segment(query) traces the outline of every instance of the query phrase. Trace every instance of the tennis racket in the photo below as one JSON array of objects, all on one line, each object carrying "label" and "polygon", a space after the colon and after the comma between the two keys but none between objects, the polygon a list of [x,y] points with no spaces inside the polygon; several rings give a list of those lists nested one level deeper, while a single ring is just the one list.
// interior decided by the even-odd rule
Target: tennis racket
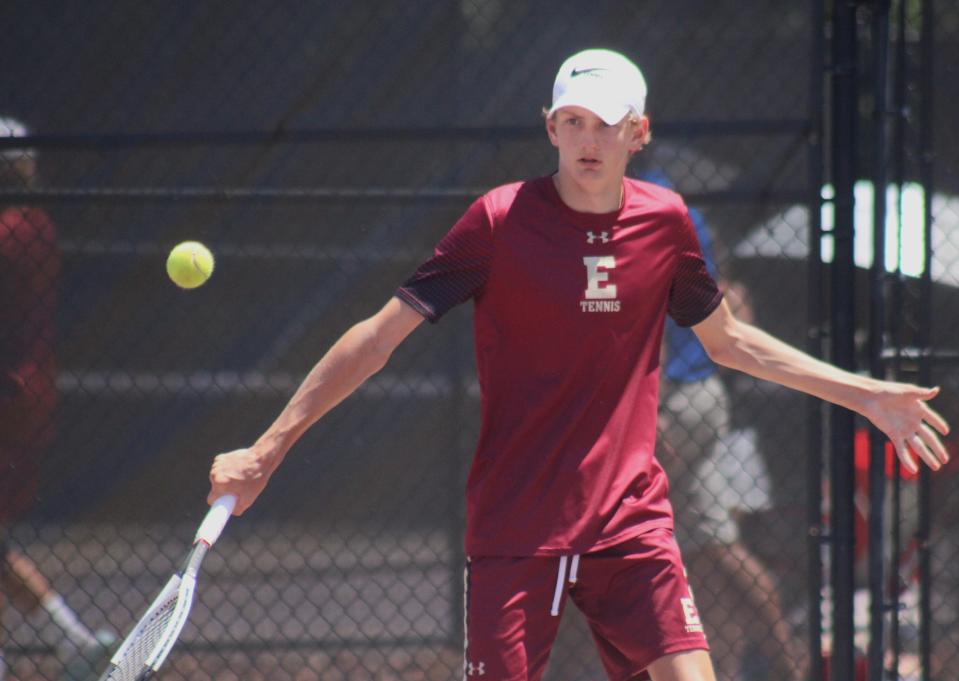
[{"label": "tennis racket", "polygon": [[152,677],[167,657],[179,636],[187,620],[193,601],[199,568],[207,552],[217,540],[230,517],[236,502],[236,496],[226,495],[215,500],[198,530],[191,549],[179,569],[166,584],[110,660],[110,665],[98,681],[144,681]]}]

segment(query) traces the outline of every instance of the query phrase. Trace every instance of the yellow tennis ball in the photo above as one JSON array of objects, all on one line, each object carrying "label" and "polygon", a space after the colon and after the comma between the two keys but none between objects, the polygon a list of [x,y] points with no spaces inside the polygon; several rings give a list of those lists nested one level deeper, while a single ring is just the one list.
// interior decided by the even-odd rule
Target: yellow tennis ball
[{"label": "yellow tennis ball", "polygon": [[201,285],[212,275],[214,267],[214,257],[208,248],[201,243],[194,241],[187,241],[179,244],[172,249],[167,259],[166,266],[167,272],[171,280],[178,286],[185,289],[192,289]]}]

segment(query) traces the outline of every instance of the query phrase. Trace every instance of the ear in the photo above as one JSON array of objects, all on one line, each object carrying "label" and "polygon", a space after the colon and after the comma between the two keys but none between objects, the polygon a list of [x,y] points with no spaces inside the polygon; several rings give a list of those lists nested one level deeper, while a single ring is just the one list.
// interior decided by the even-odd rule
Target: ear
[{"label": "ear", "polygon": [[558,147],[558,140],[556,132],[556,115],[545,117],[545,125],[548,137],[551,143],[554,147]]},{"label": "ear", "polygon": [[645,146],[649,132],[650,122],[647,116],[643,115],[638,120],[632,127],[632,133],[629,145],[629,152],[635,153],[641,150]]}]

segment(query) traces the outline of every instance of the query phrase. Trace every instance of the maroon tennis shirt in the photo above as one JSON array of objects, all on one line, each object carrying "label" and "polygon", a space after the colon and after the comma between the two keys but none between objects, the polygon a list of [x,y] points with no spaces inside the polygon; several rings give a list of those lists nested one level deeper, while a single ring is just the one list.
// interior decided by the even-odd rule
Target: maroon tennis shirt
[{"label": "maroon tennis shirt", "polygon": [[660,346],[666,313],[686,327],[703,321],[723,298],[706,268],[688,211],[678,194],[649,183],[625,179],[622,209],[608,214],[577,213],[562,202],[550,176],[498,187],[476,200],[435,249],[435,253],[398,290],[396,295],[433,323],[454,306],[471,298],[474,303],[474,337],[481,394],[481,429],[468,480],[466,550],[469,555],[525,556],[587,553],[622,541],[654,527],[673,526],[665,475],[655,456]]}]

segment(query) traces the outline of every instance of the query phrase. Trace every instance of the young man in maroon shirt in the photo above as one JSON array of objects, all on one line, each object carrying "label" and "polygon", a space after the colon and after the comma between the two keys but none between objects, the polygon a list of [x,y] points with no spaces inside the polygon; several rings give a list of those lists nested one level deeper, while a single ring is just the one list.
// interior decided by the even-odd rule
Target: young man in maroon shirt
[{"label": "young man in maroon shirt", "polygon": [[819,397],[862,413],[890,437],[906,467],[914,471],[920,458],[936,470],[949,458],[933,429],[945,434],[948,425],[926,404],[938,391],[848,374],[802,353],[734,317],[706,268],[682,198],[658,186],[625,178],[626,163],[649,141],[649,123],[644,113],[646,86],[639,69],[621,54],[589,49],[566,60],[557,75],[545,131],[558,152],[558,169],[553,175],[496,188],[475,201],[424,263],[377,314],[347,330],[312,370],[279,417],[251,447],[216,456],[211,471],[211,499],[229,493],[238,495],[237,515],[250,507],[290,448],[305,430],[385,364],[393,350],[425,319],[434,322],[457,303],[473,300],[475,348],[482,396],[482,427],[467,485],[467,641],[464,677],[501,681],[541,678],[567,596],[586,614],[609,677],[614,680],[701,681],[714,679],[705,641],[674,538],[665,476],[654,455],[660,342],[666,315],[693,329],[714,361]]}]

